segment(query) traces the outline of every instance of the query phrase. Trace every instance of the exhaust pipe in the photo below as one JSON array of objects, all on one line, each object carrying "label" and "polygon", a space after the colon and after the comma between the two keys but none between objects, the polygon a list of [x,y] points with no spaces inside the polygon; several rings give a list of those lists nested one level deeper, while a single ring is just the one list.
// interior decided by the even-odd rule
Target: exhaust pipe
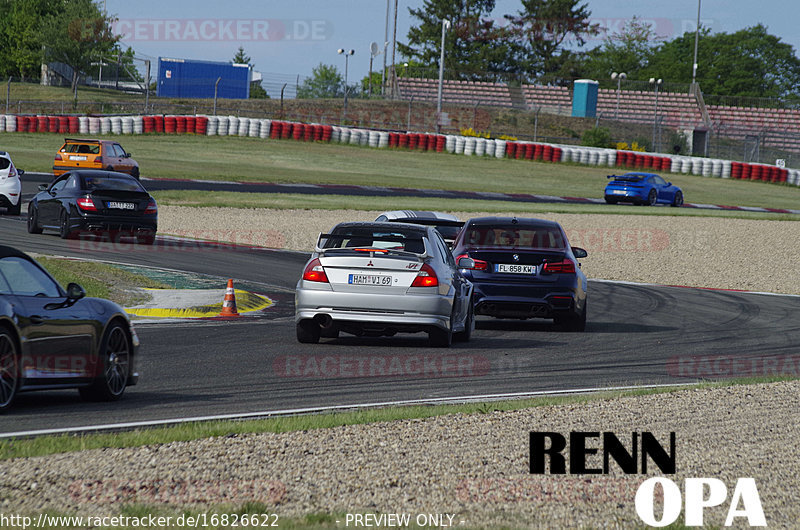
[{"label": "exhaust pipe", "polygon": [[324,329],[329,328],[333,325],[333,320],[331,316],[327,314],[319,314],[314,317],[314,319],[320,327]]}]

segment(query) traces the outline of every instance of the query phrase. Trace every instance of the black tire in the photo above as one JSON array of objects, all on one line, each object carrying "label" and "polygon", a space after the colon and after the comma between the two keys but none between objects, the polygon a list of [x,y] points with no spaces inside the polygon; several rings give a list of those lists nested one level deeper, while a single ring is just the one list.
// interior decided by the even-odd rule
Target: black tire
[{"label": "black tire", "polygon": [[17,215],[17,216],[21,214],[22,199],[20,198],[18,203],[14,206],[12,206],[7,209],[7,213],[10,215]]},{"label": "black tire", "polygon": [[44,230],[39,226],[38,215],[38,209],[33,203],[29,203],[28,210],[27,229],[28,233],[35,234],[41,234]]},{"label": "black tire", "polygon": [[94,380],[90,387],[79,388],[80,395],[85,399],[95,401],[115,401],[121,398],[127,385],[130,372],[132,353],[131,341],[123,325],[119,322],[113,322],[107,329],[102,339],[98,356],[98,368],[101,372]]},{"label": "black tire", "polygon": [[74,236],[74,231],[71,230],[70,224],[69,215],[66,210],[62,210],[59,220],[59,236],[63,239],[72,239]]},{"label": "black tire", "polygon": [[138,166],[132,169],[131,174],[136,180],[140,180],[140,171]]},{"label": "black tire", "polygon": [[340,332],[338,326],[334,324],[330,327],[325,329],[320,328],[320,335],[322,338],[337,339],[339,338]]},{"label": "black tire", "polygon": [[469,301],[469,307],[467,316],[465,320],[465,327],[464,331],[455,333],[453,335],[453,341],[458,342],[468,342],[470,339],[473,331],[475,327],[474,312],[474,305],[471,298]]},{"label": "black tire", "polygon": [[646,205],[651,206],[655,206],[657,203],[657,194],[656,190],[652,189],[651,189],[648,195],[647,202],[646,200]]},{"label": "black tire", "polygon": [[605,201],[607,204],[611,204],[613,205],[617,204],[618,201],[614,199],[606,198],[605,197]]},{"label": "black tire", "polygon": [[144,245],[153,245],[155,241],[155,235],[149,235],[145,236],[141,236],[137,238],[137,242]]},{"label": "black tire", "polygon": [[302,320],[296,324],[296,333],[298,342],[306,344],[315,344],[319,342],[321,331],[319,325],[312,320]]},{"label": "black tire", "polygon": [[681,191],[677,191],[675,195],[672,203],[671,204],[672,207],[680,207],[682,206],[684,202],[683,195]]},{"label": "black tire", "polygon": [[[446,330],[436,326],[432,326],[428,331],[429,345],[433,347],[437,347],[446,348],[451,346],[453,339],[453,332],[452,332],[454,320],[452,311],[451,311],[450,320],[450,325]],[[454,306],[453,313],[455,310]]]},{"label": "black tire", "polygon": [[0,413],[7,411],[11,406],[18,391],[20,375],[19,368],[19,356],[17,350],[15,338],[9,329],[0,325]]},{"label": "black tire", "polygon": [[584,300],[584,306],[580,314],[571,313],[563,317],[554,319],[554,323],[562,327],[564,331],[571,332],[585,332],[587,315],[587,302]]}]

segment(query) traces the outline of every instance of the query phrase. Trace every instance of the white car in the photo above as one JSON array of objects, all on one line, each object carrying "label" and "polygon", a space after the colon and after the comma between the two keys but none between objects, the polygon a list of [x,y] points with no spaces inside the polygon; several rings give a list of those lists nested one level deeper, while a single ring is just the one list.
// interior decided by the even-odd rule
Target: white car
[{"label": "white car", "polygon": [[391,336],[399,332],[427,332],[430,345],[438,347],[449,347],[452,341],[468,341],[474,328],[472,284],[464,279],[459,270],[474,266],[474,260],[465,257],[457,263],[436,228],[401,223],[353,222],[338,224],[330,233],[321,235],[297,285],[295,298],[297,338],[300,343],[317,343],[320,338],[337,338],[340,331],[358,336]]},{"label": "white car", "polygon": [[10,156],[7,152],[0,151],[0,207],[5,207],[8,213],[14,215],[19,215],[21,211],[21,187],[20,176],[24,174],[24,171],[16,168],[13,163]]}]

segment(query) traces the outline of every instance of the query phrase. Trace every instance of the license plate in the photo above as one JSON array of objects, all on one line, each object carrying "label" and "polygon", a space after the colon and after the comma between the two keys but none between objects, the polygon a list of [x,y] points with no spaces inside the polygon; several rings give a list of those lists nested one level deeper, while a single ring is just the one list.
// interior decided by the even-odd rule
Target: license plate
[{"label": "license plate", "polygon": [[613,194],[618,195],[625,195],[626,193],[626,191],[622,190],[613,190]]},{"label": "license plate", "polygon": [[87,156],[70,155],[69,159],[73,161],[83,161],[87,160]]},{"label": "license plate", "polygon": [[135,208],[135,203],[119,202],[108,202],[106,206],[110,209],[115,209],[134,210]]},{"label": "license plate", "polygon": [[386,286],[391,286],[393,282],[393,278],[391,276],[379,275],[353,274],[349,274],[348,284],[361,285]]},{"label": "license plate", "polygon": [[495,272],[501,273],[522,274],[536,274],[536,266],[532,265],[508,264],[495,264]]}]

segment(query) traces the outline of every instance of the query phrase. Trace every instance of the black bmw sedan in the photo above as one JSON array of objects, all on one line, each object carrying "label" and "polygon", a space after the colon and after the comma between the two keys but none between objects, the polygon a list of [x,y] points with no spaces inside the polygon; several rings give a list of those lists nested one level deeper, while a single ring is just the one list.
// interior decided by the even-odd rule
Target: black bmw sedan
[{"label": "black bmw sedan", "polygon": [[157,228],[157,203],[139,182],[128,174],[97,170],[75,170],[63,174],[48,185],[40,185],[40,191],[28,204],[28,233],[39,234],[45,229],[56,230],[63,239],[73,238],[83,232],[132,235],[145,244],[153,244]]},{"label": "black bmw sedan", "polygon": [[120,399],[126,387],[138,383],[138,373],[134,370],[140,340],[122,307],[108,300],[86,297],[85,292],[78,284],[70,283],[65,291],[45,269],[29,256],[11,247],[0,246],[0,412],[8,410],[18,393],[26,391],[77,388],[84,399],[110,401]]},{"label": "black bmw sedan", "polygon": [[577,259],[587,256],[585,249],[570,246],[563,228],[558,223],[546,220],[523,218],[486,217],[470,219],[455,241],[453,253],[457,261],[463,256],[474,259],[474,267],[461,273],[474,284],[475,314],[501,318],[521,319],[538,318],[553,319],[556,324],[569,331],[584,331],[586,323],[587,301],[587,279],[581,270]]}]

